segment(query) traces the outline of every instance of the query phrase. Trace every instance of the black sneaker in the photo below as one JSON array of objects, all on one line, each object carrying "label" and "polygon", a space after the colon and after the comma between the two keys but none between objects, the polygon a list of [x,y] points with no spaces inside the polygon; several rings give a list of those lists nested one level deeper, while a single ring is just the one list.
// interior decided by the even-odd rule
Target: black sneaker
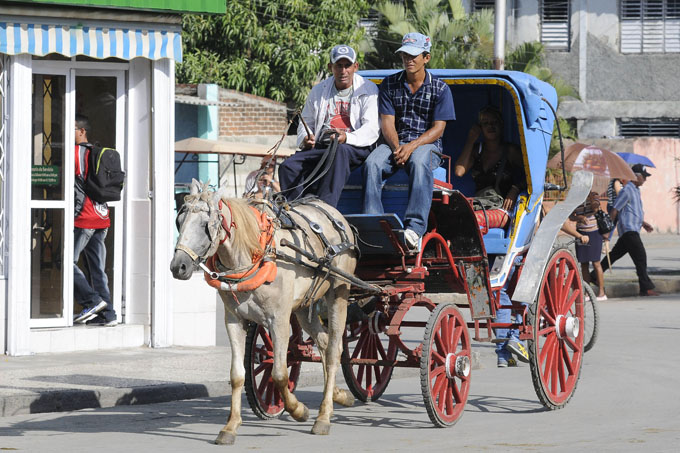
[{"label": "black sneaker", "polygon": [[101,300],[98,304],[92,307],[83,309],[83,311],[79,314],[74,317],[74,323],[85,323],[95,317],[100,312],[106,308],[107,302]]},{"label": "black sneaker", "polygon": [[115,318],[112,319],[107,321],[103,316],[99,315],[97,316],[86,323],[87,325],[96,326],[104,326],[109,327],[116,326],[118,323],[117,319]]}]

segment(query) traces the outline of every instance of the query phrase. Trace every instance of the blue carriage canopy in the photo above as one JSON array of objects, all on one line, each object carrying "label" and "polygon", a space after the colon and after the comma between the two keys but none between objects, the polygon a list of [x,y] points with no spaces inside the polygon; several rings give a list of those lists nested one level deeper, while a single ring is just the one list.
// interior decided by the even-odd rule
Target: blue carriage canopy
[{"label": "blue carriage canopy", "polygon": [[[444,135],[444,143],[445,153],[451,156],[454,163],[461,150],[470,127],[477,122],[477,113],[485,106],[492,105],[501,110],[505,121],[504,128],[504,136],[507,141],[517,144],[522,149],[526,174],[531,198],[528,204],[529,209],[536,205],[542,195],[550,144],[555,118],[545,100],[556,110],[558,102],[557,93],[551,85],[525,73],[512,71],[454,69],[431,69],[431,74],[444,81],[451,87],[456,113],[456,120],[450,122]],[[399,70],[368,70],[359,72],[362,76],[379,83],[385,77]]]}]

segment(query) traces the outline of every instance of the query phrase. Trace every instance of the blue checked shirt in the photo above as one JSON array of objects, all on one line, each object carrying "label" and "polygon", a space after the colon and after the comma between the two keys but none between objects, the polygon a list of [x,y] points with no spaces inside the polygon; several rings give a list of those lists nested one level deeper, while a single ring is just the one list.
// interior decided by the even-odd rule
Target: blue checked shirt
[{"label": "blue checked shirt", "polygon": [[[433,126],[434,121],[446,121],[455,119],[454,103],[451,92],[446,83],[438,79],[427,72],[424,82],[415,94],[412,94],[405,77],[405,72],[401,71],[385,78],[380,85],[379,96],[379,114],[395,115],[395,125],[400,143],[408,143],[416,139]],[[440,137],[433,143],[442,153],[442,142]]]},{"label": "blue checked shirt", "polygon": [[644,219],[644,214],[639,187],[632,182],[628,182],[619,193],[613,207],[618,211],[618,222],[617,231],[620,236],[625,233],[630,231],[639,232],[642,227]]}]

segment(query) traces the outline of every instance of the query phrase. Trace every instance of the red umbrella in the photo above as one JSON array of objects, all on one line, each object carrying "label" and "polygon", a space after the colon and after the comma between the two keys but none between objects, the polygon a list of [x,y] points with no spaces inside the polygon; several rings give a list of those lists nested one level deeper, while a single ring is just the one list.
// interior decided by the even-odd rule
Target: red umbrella
[{"label": "red umbrella", "polygon": [[[636,176],[626,162],[614,152],[592,145],[588,145],[580,143],[576,143],[569,146],[565,149],[565,158],[564,167],[566,171],[574,172],[580,170],[590,171],[595,176],[593,184],[593,189],[600,193],[606,189],[609,179],[614,178],[628,180],[635,180]],[[549,160],[547,165],[549,168],[562,169],[561,153],[557,153],[554,157]]]}]

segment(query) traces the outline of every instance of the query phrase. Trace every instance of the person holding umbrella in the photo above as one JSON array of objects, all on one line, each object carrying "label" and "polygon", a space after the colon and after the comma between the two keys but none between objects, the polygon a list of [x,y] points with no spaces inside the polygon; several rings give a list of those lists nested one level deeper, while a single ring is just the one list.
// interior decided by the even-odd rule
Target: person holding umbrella
[{"label": "person holding umbrella", "polygon": [[[631,170],[636,174],[636,179],[629,181],[620,192],[614,204],[611,217],[614,222],[618,221],[617,230],[619,237],[609,257],[612,264],[625,255],[629,254],[635,265],[640,287],[640,296],[659,296],[658,292],[654,291],[655,286],[649,277],[647,271],[646,251],[640,237],[639,231],[642,227],[648,232],[653,231],[653,227],[648,223],[644,221],[644,212],[639,188],[651,174],[647,172],[643,164],[634,164]],[[602,269],[606,271],[610,265],[606,257],[600,261]],[[590,275],[593,279],[595,275],[591,271]]]}]

